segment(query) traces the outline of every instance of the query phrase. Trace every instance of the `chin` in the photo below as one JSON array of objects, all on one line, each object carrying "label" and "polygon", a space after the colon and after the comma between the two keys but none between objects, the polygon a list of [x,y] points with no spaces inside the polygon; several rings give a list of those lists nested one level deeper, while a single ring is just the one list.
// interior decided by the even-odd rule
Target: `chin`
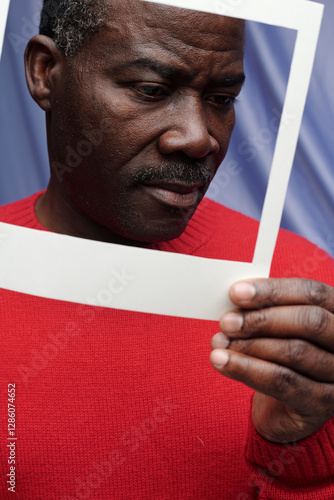
[{"label": "chin", "polygon": [[170,221],[169,224],[158,225],[158,224],[150,228],[146,226],[145,228],[137,228],[137,230],[126,232],[121,235],[132,242],[137,242],[140,244],[151,244],[171,241],[181,236],[185,230],[188,224],[184,221],[179,224],[175,224],[175,221]]},{"label": "chin", "polygon": [[181,229],[175,230],[174,231],[158,230],[153,233],[147,234],[138,235],[134,240],[145,244],[152,244],[166,242],[176,239],[182,235],[186,228],[185,226]]}]

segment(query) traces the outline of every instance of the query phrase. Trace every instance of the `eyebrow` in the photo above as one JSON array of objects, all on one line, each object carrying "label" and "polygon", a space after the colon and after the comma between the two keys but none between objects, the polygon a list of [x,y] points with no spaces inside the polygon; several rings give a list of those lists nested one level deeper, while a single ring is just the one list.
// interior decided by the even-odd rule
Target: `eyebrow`
[{"label": "eyebrow", "polygon": [[218,78],[218,82],[222,84],[227,87],[231,87],[235,85],[241,85],[241,86],[245,83],[246,77],[244,73],[239,73],[241,74],[233,75],[228,75]]},{"label": "eyebrow", "polygon": [[117,69],[127,69],[131,68],[148,69],[152,70],[160,75],[165,78],[169,78],[173,76],[180,76],[184,74],[184,70],[174,66],[166,65],[154,59],[146,57],[142,57],[137,59],[136,59],[125,64]]},{"label": "eyebrow", "polygon": [[[164,78],[168,79],[181,77],[185,75],[185,70],[177,67],[164,64],[154,59],[147,57],[142,57],[126,63],[119,67],[115,69],[119,71],[135,68],[144,69],[149,69],[159,74]],[[243,85],[245,81],[246,77],[244,73],[240,73],[236,75],[229,74],[219,77],[215,79],[218,83],[223,85],[227,87],[231,87],[235,85]]]}]

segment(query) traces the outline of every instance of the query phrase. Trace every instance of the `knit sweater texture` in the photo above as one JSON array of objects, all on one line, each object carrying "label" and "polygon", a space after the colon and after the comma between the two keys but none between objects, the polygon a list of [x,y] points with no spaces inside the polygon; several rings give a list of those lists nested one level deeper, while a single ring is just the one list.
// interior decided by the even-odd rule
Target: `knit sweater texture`
[{"label": "knit sweater texture", "polygon": [[[209,361],[211,337],[220,329],[216,322],[170,317],[68,303],[0,290],[1,317],[0,324],[2,357],[0,366],[1,414],[0,498],[28,500],[256,500],[334,500],[334,423],[332,419],[313,435],[293,445],[277,445],[264,440],[254,428],[250,415],[253,391],[242,384],[224,377],[213,369]],[[251,261],[258,229],[258,222],[210,201],[204,199],[183,235],[176,240],[151,246],[158,250],[229,260]],[[319,280],[334,287],[334,262],[328,255],[304,239],[281,229],[271,271],[271,277],[300,277]],[[44,231],[34,214],[36,196],[0,208],[0,221]],[[7,412],[8,384],[16,384],[15,494],[9,491],[9,476],[8,417]]]}]

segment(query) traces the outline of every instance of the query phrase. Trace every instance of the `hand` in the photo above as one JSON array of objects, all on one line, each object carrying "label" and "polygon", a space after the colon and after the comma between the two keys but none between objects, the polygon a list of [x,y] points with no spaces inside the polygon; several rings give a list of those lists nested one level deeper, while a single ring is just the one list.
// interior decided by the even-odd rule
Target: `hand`
[{"label": "hand", "polygon": [[220,373],[235,380],[242,382],[256,391],[253,401],[252,414],[254,424],[258,432],[267,440],[278,443],[287,443],[302,439],[312,434],[334,415],[334,288],[315,281],[295,279],[258,279],[237,283],[230,288],[230,297],[233,303],[240,308],[224,315],[221,320],[220,325],[222,332],[213,337],[212,344],[211,362]]}]

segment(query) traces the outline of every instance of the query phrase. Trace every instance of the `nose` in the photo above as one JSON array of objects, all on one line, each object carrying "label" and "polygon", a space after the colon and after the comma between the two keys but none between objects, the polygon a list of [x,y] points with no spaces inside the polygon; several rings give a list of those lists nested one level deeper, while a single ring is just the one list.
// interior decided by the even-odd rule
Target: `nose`
[{"label": "nose", "polygon": [[169,155],[173,153],[180,152],[184,153],[190,158],[203,158],[211,154],[217,154],[220,150],[220,146],[217,140],[211,134],[209,130],[205,110],[202,103],[199,99],[188,97],[187,102],[183,101],[182,106],[176,106],[171,115],[166,116],[165,121],[167,124],[165,131],[160,135],[158,143],[159,151],[164,155]]}]

